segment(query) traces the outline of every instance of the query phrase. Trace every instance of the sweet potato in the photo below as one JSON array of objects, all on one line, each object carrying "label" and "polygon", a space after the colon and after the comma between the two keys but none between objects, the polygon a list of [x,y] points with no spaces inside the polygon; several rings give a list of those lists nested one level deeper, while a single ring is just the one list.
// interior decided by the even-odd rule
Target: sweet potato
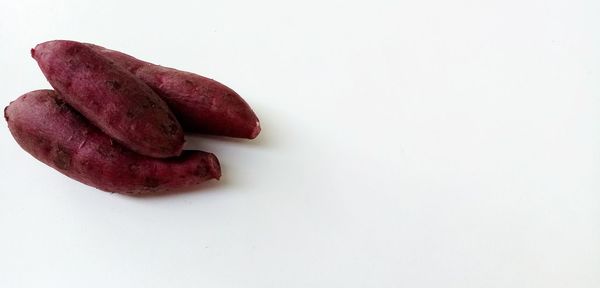
[{"label": "sweet potato", "polygon": [[86,44],[102,55],[112,60],[117,65],[124,67],[143,81],[162,97],[173,111],[186,131],[233,137],[254,139],[261,130],[259,120],[248,104],[234,91],[226,86],[214,80],[195,74],[157,65],[137,59],[129,55],[92,44]]},{"label": "sweet potato", "polygon": [[199,151],[186,151],[179,157],[164,159],[157,159],[138,154],[120,145],[84,118],[67,104],[53,90],[38,90],[27,93],[11,103],[3,112],[11,133],[21,147],[36,158],[65,175],[78,181],[105,191],[133,194],[160,192],[192,186],[211,179],[220,177],[220,167],[217,158],[212,154]]},{"label": "sweet potato", "polygon": [[132,150],[144,155],[161,158],[176,156],[181,153],[184,142],[184,134],[181,126],[164,101],[148,86],[122,67],[116,65],[87,46],[75,41],[56,40],[38,44],[31,52],[45,76],[61,98],[107,134]]}]

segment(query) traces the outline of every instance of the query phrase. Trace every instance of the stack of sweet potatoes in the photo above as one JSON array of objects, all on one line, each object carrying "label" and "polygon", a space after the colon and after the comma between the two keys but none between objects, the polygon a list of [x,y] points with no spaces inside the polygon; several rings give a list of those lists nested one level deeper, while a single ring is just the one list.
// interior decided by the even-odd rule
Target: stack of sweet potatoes
[{"label": "stack of sweet potatoes", "polygon": [[235,92],[219,82],[194,74],[145,62],[123,53],[91,44],[62,40],[56,40],[38,44],[31,53],[54,90],[37,90],[24,94],[5,108],[4,115],[13,136],[21,147],[36,158],[67,176],[86,184],[106,191],[133,194],[160,192],[192,186],[211,179],[219,179],[221,174],[219,162],[213,154],[200,151],[182,151],[184,140],[184,131],[253,139],[260,133],[260,125],[258,119],[248,104]]}]

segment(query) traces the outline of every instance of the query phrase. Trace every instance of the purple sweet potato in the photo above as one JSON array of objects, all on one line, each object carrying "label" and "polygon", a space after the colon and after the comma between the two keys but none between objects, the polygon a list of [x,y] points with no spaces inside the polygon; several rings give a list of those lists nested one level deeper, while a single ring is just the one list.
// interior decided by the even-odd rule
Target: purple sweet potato
[{"label": "purple sweet potato", "polygon": [[147,85],[124,68],[114,64],[109,60],[86,45],[73,41],[57,40],[38,44],[31,52],[32,56],[37,62],[43,73],[62,99],[83,115],[93,124],[125,146],[140,154],[160,158],[176,156],[181,153],[184,142],[183,129],[164,101]]},{"label": "purple sweet potato", "polygon": [[151,87],[169,106],[173,111],[186,131],[233,137],[254,139],[260,132],[260,122],[251,108],[236,92],[224,85],[214,80],[195,74],[157,65],[137,59],[129,55],[92,44],[86,44],[102,55],[110,59],[117,65],[124,67]]},{"label": "purple sweet potato", "polygon": [[199,151],[185,151],[181,156],[167,159],[157,159],[138,154],[113,141],[110,137],[94,126],[65,102],[53,90],[38,90],[27,93],[11,103],[3,112],[11,133],[21,147],[36,158],[65,175],[78,181],[105,191],[133,194],[160,192],[192,186],[211,179],[218,179],[220,175],[220,167],[217,158],[212,154]]}]

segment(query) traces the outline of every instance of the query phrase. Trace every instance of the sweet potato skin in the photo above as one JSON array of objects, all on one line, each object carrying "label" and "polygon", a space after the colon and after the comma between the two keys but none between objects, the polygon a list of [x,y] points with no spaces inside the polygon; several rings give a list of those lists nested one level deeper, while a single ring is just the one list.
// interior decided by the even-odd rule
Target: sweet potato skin
[{"label": "sweet potato skin", "polygon": [[87,46],[75,41],[56,40],[38,44],[31,52],[33,57],[52,86],[65,101],[107,134],[132,150],[143,155],[160,158],[176,156],[181,153],[184,142],[183,129],[164,101],[149,87],[125,69],[116,65]]},{"label": "sweet potato skin", "polygon": [[169,106],[173,111],[186,131],[224,136],[253,139],[260,133],[261,129],[259,120],[249,105],[234,91],[228,87],[214,80],[192,73],[157,65],[137,59],[129,55],[99,46],[85,43],[90,47],[116,64],[127,69],[153,89]]},{"label": "sweet potato skin", "polygon": [[217,179],[221,176],[219,162],[213,154],[199,151],[186,151],[179,157],[164,159],[157,159],[138,154],[113,141],[110,137],[94,126],[67,104],[52,90],[37,90],[25,94],[14,101],[3,111],[11,133],[19,145],[34,157],[63,174],[78,181],[105,191],[129,194],[143,194],[161,192],[193,186],[211,179]]}]

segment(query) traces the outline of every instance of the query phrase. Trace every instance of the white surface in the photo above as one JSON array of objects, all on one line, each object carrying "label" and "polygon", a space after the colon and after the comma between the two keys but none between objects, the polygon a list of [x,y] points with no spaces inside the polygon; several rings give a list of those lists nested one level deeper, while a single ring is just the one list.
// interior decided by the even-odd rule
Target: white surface
[{"label": "white surface", "polygon": [[2,106],[27,91],[49,86],[28,53],[37,42],[59,38],[92,42],[168,66],[193,71],[222,81],[241,93],[262,119],[263,132],[255,142],[191,139],[192,145],[218,154],[223,166],[223,180],[192,193],[142,199],[101,192],[69,179],[38,162],[18,147],[4,124],[0,127],[0,178],[0,287],[579,287],[600,287],[600,23],[600,1],[345,1],[282,3],[278,1],[207,1],[200,3],[161,0],[160,4],[126,4],[119,1],[62,1],[0,1],[0,77]]}]

